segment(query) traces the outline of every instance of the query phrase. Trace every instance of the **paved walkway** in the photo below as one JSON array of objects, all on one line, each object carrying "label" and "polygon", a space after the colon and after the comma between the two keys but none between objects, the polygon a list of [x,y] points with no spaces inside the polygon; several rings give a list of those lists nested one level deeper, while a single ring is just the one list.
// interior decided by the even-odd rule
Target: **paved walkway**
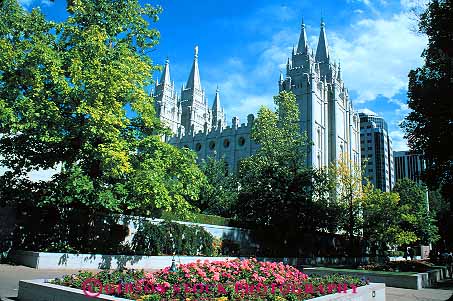
[{"label": "paved walkway", "polygon": [[[0,264],[0,300],[9,297],[14,299],[18,293],[18,280],[41,279],[45,278],[49,279],[62,276],[66,274],[76,273],[78,270],[38,270],[22,266],[16,266]],[[453,280],[447,280],[438,284],[436,288],[418,290],[404,289],[389,287],[386,288],[386,301],[440,301],[453,300]]]}]

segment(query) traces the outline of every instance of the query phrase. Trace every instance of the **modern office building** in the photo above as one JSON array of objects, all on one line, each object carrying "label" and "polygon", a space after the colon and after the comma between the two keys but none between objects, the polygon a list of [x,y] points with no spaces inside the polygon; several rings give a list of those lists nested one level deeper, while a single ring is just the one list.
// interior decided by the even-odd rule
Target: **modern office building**
[{"label": "modern office building", "polygon": [[409,151],[394,151],[395,176],[396,180],[406,178],[408,178],[420,184],[422,183],[421,178],[421,174],[426,168],[426,164],[425,160],[421,154],[414,153]]},{"label": "modern office building", "polygon": [[364,111],[359,113],[360,119],[360,131],[361,159],[364,165],[366,163],[364,172],[365,176],[364,183],[368,179],[374,186],[382,191],[391,191],[393,188],[395,180],[392,144],[392,140],[388,132],[388,127],[386,122],[383,118],[378,116],[370,111]]}]

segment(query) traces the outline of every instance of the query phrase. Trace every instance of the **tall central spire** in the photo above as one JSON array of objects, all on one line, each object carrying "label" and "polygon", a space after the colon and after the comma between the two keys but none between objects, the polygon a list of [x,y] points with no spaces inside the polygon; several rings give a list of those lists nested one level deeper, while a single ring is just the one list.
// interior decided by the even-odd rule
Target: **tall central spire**
[{"label": "tall central spire", "polygon": [[305,28],[304,20],[302,18],[301,30],[298,45],[297,49],[297,53],[306,53],[307,49],[307,38]]},{"label": "tall central spire", "polygon": [[199,73],[198,60],[198,46],[195,46],[194,53],[194,59],[191,71],[186,85],[186,89],[197,89],[200,91],[202,90],[201,86],[201,82]]},{"label": "tall central spire", "polygon": [[316,61],[319,62],[324,62],[324,63],[328,62],[329,58],[329,54],[327,40],[325,30],[325,24],[322,18],[321,21],[321,28],[316,53]]},{"label": "tall central spire", "polygon": [[170,79],[169,61],[169,60],[167,57],[165,64],[164,69],[161,76],[161,77],[160,81],[162,85],[162,83],[166,83],[171,84]]}]

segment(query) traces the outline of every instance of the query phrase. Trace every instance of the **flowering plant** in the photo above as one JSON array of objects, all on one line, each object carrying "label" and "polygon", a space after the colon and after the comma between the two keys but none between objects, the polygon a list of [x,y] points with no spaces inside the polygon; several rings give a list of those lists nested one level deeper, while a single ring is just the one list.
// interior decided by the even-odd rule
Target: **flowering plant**
[{"label": "flowering plant", "polygon": [[[102,272],[97,275],[92,275],[91,282],[94,278],[105,287],[105,292],[101,286],[98,291],[140,301],[161,300],[292,300],[306,300],[318,296],[337,291],[337,283],[342,285],[346,283],[350,286],[356,287],[366,284],[358,279],[346,276],[310,277],[293,267],[279,262],[260,262],[253,258],[245,260],[209,261],[208,260],[179,265],[177,271],[173,271],[168,267],[156,272],[118,272]],[[54,284],[71,285],[64,281],[54,280]],[[83,279],[77,277],[79,285]]]}]

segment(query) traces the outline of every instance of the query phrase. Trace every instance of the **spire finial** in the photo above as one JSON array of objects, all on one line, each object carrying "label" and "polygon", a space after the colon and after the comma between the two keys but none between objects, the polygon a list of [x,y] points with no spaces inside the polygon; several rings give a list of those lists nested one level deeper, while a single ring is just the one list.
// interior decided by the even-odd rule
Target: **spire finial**
[{"label": "spire finial", "polygon": [[302,17],[302,21],[300,35],[298,44],[297,49],[297,53],[301,53],[302,54],[307,53],[308,47],[307,38],[306,34],[305,29],[304,19]]},{"label": "spire finial", "polygon": [[217,83],[216,92],[216,93],[220,92],[219,86]]},{"label": "spire finial", "polygon": [[165,62],[167,64],[169,64],[169,58],[167,55]]},{"label": "spire finial", "polygon": [[198,46],[197,44],[194,48],[194,59],[191,71],[189,75],[189,78],[186,85],[186,88],[190,88],[200,90],[198,91],[203,91],[202,87],[201,86],[201,82],[199,73],[198,60]]},{"label": "spire finial", "polygon": [[325,25],[324,19],[325,18],[321,17],[321,23],[320,24],[322,28],[326,26]]}]

